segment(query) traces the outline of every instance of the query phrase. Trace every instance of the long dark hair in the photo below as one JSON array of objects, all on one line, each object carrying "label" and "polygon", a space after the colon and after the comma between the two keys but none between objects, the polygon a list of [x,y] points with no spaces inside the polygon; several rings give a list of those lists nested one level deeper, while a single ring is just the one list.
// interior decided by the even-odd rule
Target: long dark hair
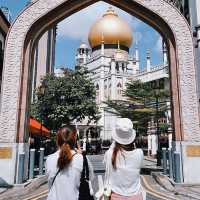
[{"label": "long dark hair", "polygon": [[76,130],[75,126],[71,125],[67,125],[59,129],[57,133],[57,145],[60,149],[59,157],[57,163],[58,168],[61,170],[68,166],[70,163],[72,159],[72,155],[71,150],[75,148],[76,140]]},{"label": "long dark hair", "polygon": [[126,145],[118,144],[120,143],[115,142],[115,144],[112,156],[112,165],[115,170],[117,169],[116,162],[118,152],[120,151],[122,152],[123,150],[130,151],[134,150],[135,149],[135,145],[134,142],[130,144]]}]

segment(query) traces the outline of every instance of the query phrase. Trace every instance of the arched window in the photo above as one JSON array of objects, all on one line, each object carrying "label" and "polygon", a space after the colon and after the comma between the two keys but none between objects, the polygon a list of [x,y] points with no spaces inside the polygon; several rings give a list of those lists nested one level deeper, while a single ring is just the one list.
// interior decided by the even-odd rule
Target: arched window
[{"label": "arched window", "polygon": [[119,63],[116,63],[116,72],[119,73]]},{"label": "arched window", "polygon": [[120,98],[122,94],[122,87],[121,83],[118,83],[117,86],[117,93]]},{"label": "arched window", "polygon": [[107,100],[108,94],[108,89],[106,88],[108,88],[106,83],[104,83],[104,96]]}]

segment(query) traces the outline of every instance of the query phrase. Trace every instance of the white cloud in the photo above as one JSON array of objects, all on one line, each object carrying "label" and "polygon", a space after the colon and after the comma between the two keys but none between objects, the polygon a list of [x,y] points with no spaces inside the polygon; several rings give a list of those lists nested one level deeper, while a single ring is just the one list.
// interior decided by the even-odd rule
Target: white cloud
[{"label": "white cloud", "polygon": [[[82,41],[87,42],[88,33],[90,28],[95,21],[101,17],[103,13],[107,10],[110,5],[104,2],[98,2],[72,15],[64,20],[58,24],[58,36],[63,38],[64,37],[68,37],[68,38]],[[133,30],[133,32],[139,27],[140,23],[140,21],[134,17],[133,17],[127,13],[116,7],[112,6],[119,15],[121,17],[129,24]],[[142,39],[141,38],[141,33],[137,33],[138,40]]]}]

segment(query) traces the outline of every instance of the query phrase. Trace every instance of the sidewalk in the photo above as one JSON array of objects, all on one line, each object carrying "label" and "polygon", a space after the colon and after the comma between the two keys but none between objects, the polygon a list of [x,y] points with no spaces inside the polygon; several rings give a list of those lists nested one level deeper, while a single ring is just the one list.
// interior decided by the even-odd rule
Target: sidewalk
[{"label": "sidewalk", "polygon": [[[148,174],[144,174],[141,176],[143,185],[146,190],[148,195],[152,196],[154,198],[149,198],[147,199],[162,200],[200,200],[200,184],[198,185],[176,184],[170,179],[166,176],[161,174],[162,168],[156,166],[156,159],[145,158],[143,169],[148,170],[153,170]],[[19,185],[14,185],[14,187],[9,189],[0,188],[0,200],[29,200],[33,199],[36,200],[40,196],[46,197],[47,193],[47,176],[42,176],[31,180],[23,184]],[[97,156],[95,156],[96,162],[95,164],[96,168],[99,168],[99,162],[100,158]],[[98,177],[96,177],[95,181],[96,183],[92,185],[98,188]]]},{"label": "sidewalk", "polygon": [[178,196],[179,196],[183,197],[180,199],[193,199],[200,200],[200,184],[182,184],[178,184],[176,183],[167,176],[163,175],[159,173],[153,173],[152,176],[153,178],[160,186],[161,187],[167,191],[173,193]]},{"label": "sidewalk", "polygon": [[23,199],[28,195],[35,192],[38,189],[47,183],[47,177],[45,176],[40,176],[40,177],[30,180],[27,182],[23,184],[17,185],[17,184],[13,187],[9,189],[1,188],[0,189],[0,200],[19,200]]},{"label": "sidewalk", "polygon": [[142,174],[151,175],[152,172],[162,172],[163,170],[163,168],[159,166],[157,166],[157,163],[156,159],[155,159],[145,156],[142,169],[141,168],[141,172]]},{"label": "sidewalk", "polygon": [[200,200],[200,184],[198,185],[178,184],[176,183],[167,176],[162,174],[163,169],[161,168],[163,167],[159,167],[155,164],[157,164],[156,159],[151,158],[149,157],[145,157],[144,164],[142,171],[146,172],[148,173],[143,173],[142,180],[143,183],[147,190],[151,191],[151,189],[154,194],[158,194],[160,196],[166,197],[166,199],[189,200]]}]

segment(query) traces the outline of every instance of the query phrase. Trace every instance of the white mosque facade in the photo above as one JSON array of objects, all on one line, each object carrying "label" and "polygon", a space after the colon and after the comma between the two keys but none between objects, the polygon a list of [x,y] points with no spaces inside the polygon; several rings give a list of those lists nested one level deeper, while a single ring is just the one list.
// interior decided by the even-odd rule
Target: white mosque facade
[{"label": "white mosque facade", "polygon": [[[76,64],[77,68],[85,67],[89,72],[90,76],[93,81],[96,88],[96,100],[101,112],[101,118],[97,124],[101,129],[99,137],[103,140],[111,140],[112,131],[115,131],[115,122],[117,116],[106,111],[106,106],[104,102],[108,100],[123,100],[122,91],[126,90],[126,83],[132,80],[140,80],[143,82],[163,82],[165,87],[169,88],[169,81],[167,56],[167,52],[165,48],[163,48],[163,63],[157,66],[153,66],[151,63],[150,51],[147,51],[146,62],[146,67],[142,69],[137,46],[136,45],[134,53],[130,53],[129,50],[133,42],[132,31],[127,23],[118,16],[112,8],[109,8],[107,12],[91,27],[88,38],[90,47],[84,43],[78,48],[76,56]],[[82,134],[86,134],[86,130],[85,132]]]}]

